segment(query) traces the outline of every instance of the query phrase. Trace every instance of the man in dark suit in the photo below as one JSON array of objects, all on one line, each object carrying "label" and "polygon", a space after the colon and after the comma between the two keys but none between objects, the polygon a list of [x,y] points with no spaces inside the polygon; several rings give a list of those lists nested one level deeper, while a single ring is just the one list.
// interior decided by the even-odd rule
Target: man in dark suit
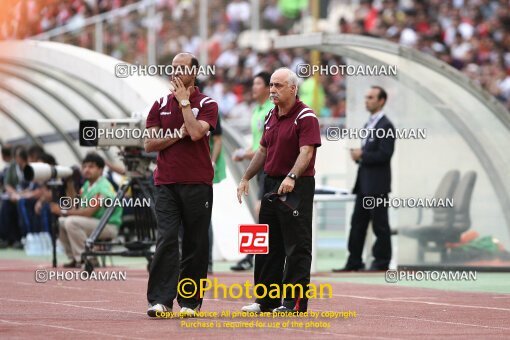
[{"label": "man in dark suit", "polygon": [[372,249],[374,259],[369,270],[387,270],[390,262],[392,253],[391,244],[391,234],[388,219],[388,207],[386,203],[374,205],[377,198],[388,199],[388,195],[391,190],[391,169],[390,164],[395,142],[395,130],[391,122],[384,113],[383,108],[387,100],[387,92],[379,86],[372,86],[365,97],[365,105],[371,116],[364,128],[371,132],[367,138],[362,140],[362,149],[351,149],[351,158],[359,165],[357,177],[353,192],[357,195],[351,222],[351,229],[348,243],[349,257],[345,268],[332,270],[334,272],[363,270],[365,266],[362,260],[362,254],[369,222],[371,221],[376,240]]}]

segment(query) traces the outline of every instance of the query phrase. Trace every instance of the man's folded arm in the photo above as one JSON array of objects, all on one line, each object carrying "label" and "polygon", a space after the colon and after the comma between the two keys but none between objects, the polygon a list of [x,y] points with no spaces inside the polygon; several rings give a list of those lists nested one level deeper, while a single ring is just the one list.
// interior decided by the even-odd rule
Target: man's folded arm
[{"label": "man's folded arm", "polygon": [[[152,152],[159,151],[163,150],[172,145],[181,139],[179,135],[174,136],[176,137],[166,138],[146,138],[144,141],[144,148],[146,152]],[[149,130],[154,130],[155,132],[160,130],[160,126],[153,126],[146,129]],[[156,135],[156,133],[152,133],[149,135]]]}]

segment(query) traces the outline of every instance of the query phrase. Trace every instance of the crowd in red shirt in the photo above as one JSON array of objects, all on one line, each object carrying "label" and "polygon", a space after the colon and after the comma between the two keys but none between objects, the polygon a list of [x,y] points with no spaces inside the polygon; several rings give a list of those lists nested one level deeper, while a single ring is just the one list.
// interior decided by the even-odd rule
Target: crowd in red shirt
[{"label": "crowd in red shirt", "polygon": [[[383,0],[373,1],[362,0],[350,15],[340,18],[337,27],[329,27],[329,31],[376,36],[418,49],[448,63],[463,72],[510,108],[510,13],[508,0],[443,0],[405,1],[406,7],[395,0]],[[262,70],[271,71],[281,66],[291,67],[311,61],[308,51],[300,49],[286,50],[269,49],[266,53],[238,46],[239,33],[249,28],[250,3],[246,1],[208,0],[209,37],[206,43],[202,43],[198,34],[199,19],[198,0],[159,0],[158,5],[158,15],[153,19],[158,31],[157,46],[158,64],[168,64],[177,52],[188,51],[198,55],[201,48],[207,48],[210,64],[216,64],[216,75],[208,80],[203,91],[206,95],[219,100],[220,113],[225,116],[249,115],[246,102],[251,100],[248,93],[252,76]],[[0,16],[0,39],[25,38],[65,24],[79,24],[84,18],[136,2],[131,0],[5,0],[11,4]],[[106,25],[104,39],[105,53],[132,63],[146,63],[147,47],[145,12],[133,12]],[[299,23],[303,13],[296,13],[291,17],[281,11],[276,0],[261,0],[261,29],[275,29],[281,34],[300,33],[301,27]],[[321,116],[342,117],[345,113],[345,79],[341,76],[321,78],[321,84],[326,96],[324,107],[317,113]],[[57,40],[88,48],[94,48],[94,27],[90,26],[78,33],[65,35]],[[321,59],[323,64],[344,64],[343,58],[323,53]]]}]

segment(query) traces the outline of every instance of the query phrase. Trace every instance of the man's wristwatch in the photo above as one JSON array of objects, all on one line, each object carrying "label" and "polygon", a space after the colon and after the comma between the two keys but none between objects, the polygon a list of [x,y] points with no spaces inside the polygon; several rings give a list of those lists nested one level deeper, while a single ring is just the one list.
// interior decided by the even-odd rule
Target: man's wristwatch
[{"label": "man's wristwatch", "polygon": [[188,99],[184,99],[180,101],[181,108],[182,107],[188,107],[186,106],[190,105],[190,101]]},{"label": "man's wristwatch", "polygon": [[297,179],[297,178],[296,174],[295,174],[291,172],[292,173],[290,173],[286,176],[292,179],[295,180]]}]

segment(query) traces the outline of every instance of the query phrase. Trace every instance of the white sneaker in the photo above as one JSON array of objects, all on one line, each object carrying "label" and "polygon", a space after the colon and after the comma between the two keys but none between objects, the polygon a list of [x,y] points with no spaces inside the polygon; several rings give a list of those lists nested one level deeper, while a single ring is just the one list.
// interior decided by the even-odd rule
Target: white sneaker
[{"label": "white sneaker", "polygon": [[162,304],[156,304],[154,305],[149,307],[147,311],[148,316],[151,317],[164,317],[159,313],[170,312],[170,316],[171,315],[172,309]]},{"label": "white sneaker", "polygon": [[182,307],[180,311],[179,316],[182,318],[188,318],[186,317],[192,318],[197,317],[198,314],[200,310],[200,308],[199,306],[194,309],[193,309],[186,307]]},{"label": "white sneaker", "polygon": [[261,308],[260,304],[256,303],[252,303],[252,304],[245,306],[244,305],[241,309],[241,311],[248,312],[260,313],[262,311]]}]

